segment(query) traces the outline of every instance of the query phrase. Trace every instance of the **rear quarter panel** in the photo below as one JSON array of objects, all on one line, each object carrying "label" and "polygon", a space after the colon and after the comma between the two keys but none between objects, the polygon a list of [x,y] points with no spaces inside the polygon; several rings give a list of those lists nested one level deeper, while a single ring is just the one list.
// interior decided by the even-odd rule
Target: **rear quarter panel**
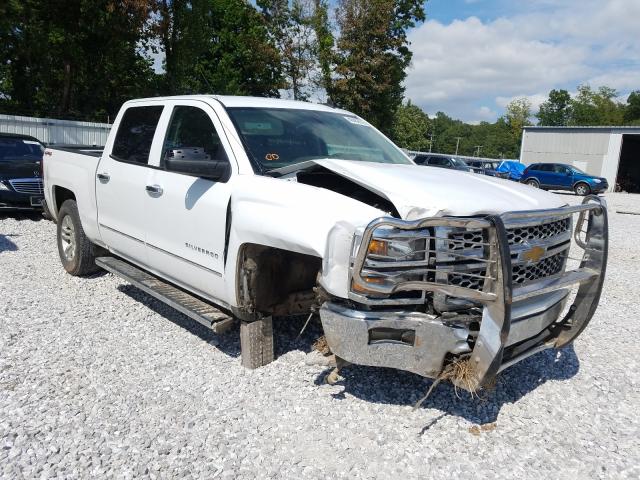
[{"label": "rear quarter panel", "polygon": [[63,187],[74,193],[76,200],[82,225],[86,235],[93,241],[101,244],[97,222],[97,213],[95,193],[95,177],[99,161],[98,157],[47,148],[44,158],[44,170],[45,198],[53,217],[57,220],[57,213],[60,207],[55,198],[55,187]]}]

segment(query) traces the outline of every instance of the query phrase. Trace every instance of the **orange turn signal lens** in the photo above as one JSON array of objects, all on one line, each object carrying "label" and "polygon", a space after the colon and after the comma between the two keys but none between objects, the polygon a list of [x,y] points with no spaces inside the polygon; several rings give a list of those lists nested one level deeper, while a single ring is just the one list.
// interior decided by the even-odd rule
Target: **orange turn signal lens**
[{"label": "orange turn signal lens", "polygon": [[369,244],[368,249],[368,253],[374,255],[387,256],[388,254],[388,242],[380,240],[372,239]]},{"label": "orange turn signal lens", "polygon": [[[379,277],[362,277],[362,279],[365,283],[372,284],[382,285],[384,283],[384,279]],[[367,293],[371,291],[365,287],[355,283],[356,282],[352,282],[352,291],[359,293]]]}]

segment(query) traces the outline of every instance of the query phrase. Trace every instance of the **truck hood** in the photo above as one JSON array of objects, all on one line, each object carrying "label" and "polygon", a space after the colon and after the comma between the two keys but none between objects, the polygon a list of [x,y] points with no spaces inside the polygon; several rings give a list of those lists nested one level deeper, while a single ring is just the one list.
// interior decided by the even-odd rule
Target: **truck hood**
[{"label": "truck hood", "polygon": [[390,201],[403,219],[409,220],[431,216],[466,216],[482,214],[500,214],[510,211],[520,211],[557,208],[567,205],[565,201],[559,196],[523,184],[468,172],[413,165],[404,165],[346,160],[323,159],[310,161],[299,165],[298,171],[320,166],[350,180]]}]

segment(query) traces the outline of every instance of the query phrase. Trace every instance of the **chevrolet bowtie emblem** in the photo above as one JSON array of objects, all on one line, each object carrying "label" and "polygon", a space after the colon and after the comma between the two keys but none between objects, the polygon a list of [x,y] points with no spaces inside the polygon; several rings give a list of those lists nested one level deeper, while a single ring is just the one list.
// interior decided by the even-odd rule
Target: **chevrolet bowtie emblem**
[{"label": "chevrolet bowtie emblem", "polygon": [[538,262],[546,252],[545,248],[538,246],[536,246],[524,252],[521,255],[522,259],[531,262]]}]

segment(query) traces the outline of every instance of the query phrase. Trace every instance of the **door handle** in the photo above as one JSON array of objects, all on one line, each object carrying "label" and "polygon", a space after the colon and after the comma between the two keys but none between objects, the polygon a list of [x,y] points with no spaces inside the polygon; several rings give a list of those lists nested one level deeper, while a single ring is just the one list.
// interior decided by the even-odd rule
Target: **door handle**
[{"label": "door handle", "polygon": [[147,185],[145,188],[148,193],[159,196],[160,195],[162,195],[163,191],[162,187],[158,185]]},{"label": "door handle", "polygon": [[107,173],[99,173],[98,172],[97,177],[100,181],[107,182],[110,180],[110,175]]}]

